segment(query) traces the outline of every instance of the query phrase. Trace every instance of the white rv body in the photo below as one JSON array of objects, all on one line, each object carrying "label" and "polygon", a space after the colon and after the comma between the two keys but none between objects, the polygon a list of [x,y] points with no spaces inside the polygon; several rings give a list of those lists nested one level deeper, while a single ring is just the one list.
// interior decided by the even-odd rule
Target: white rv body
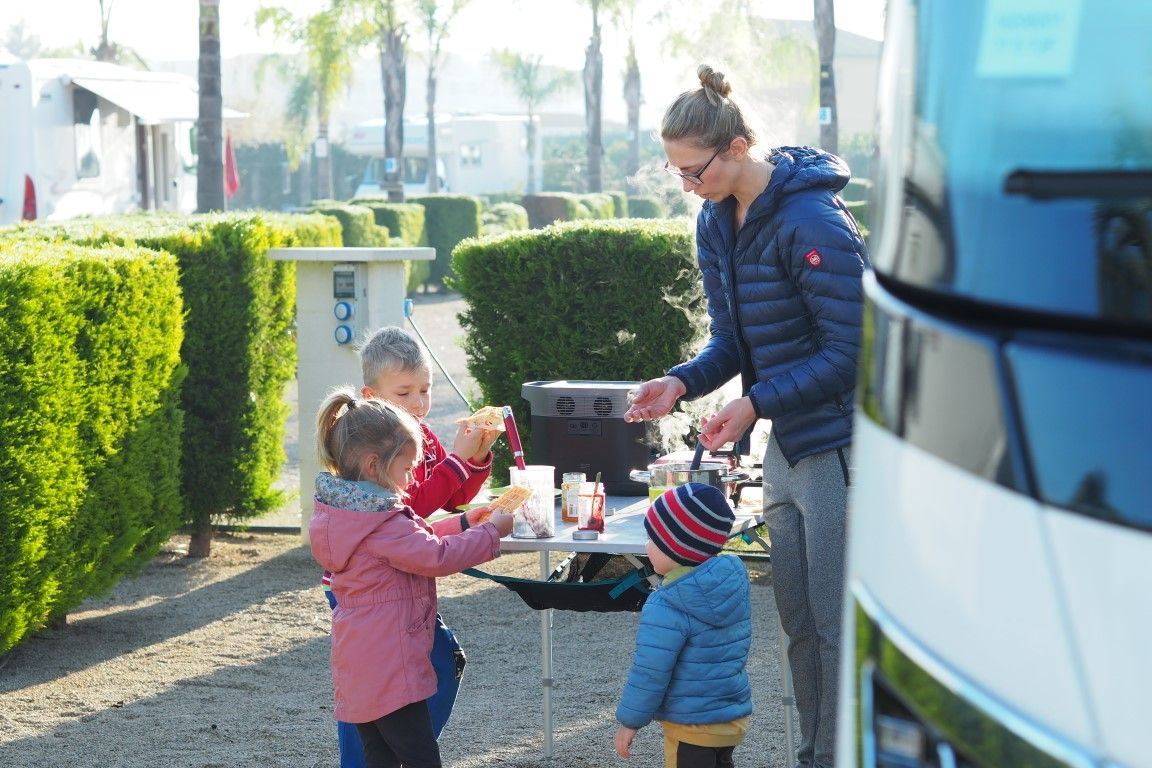
[{"label": "white rv body", "polygon": [[1137,768],[1152,765],[1148,726],[1152,705],[1152,450],[1152,142],[1152,52],[1146,44],[1152,5],[1117,0],[1038,2],[1030,0],[894,0],[888,3],[869,246],[873,268],[865,279],[864,329],[857,391],[836,764],[869,768]]},{"label": "white rv body", "polygon": [[[443,192],[478,194],[498,192],[525,192],[529,187],[526,142],[527,116],[518,115],[477,114],[437,116],[437,165]],[[371,157],[355,195],[380,195],[383,172],[385,119],[378,118],[356,123],[344,145],[348,152]],[[403,168],[405,195],[417,195],[427,193],[428,173],[427,120],[423,118],[406,118],[404,124]],[[542,153],[537,130],[534,168],[538,180],[542,170]],[[533,120],[539,129],[539,117]]]},{"label": "white rv body", "polygon": [[[145,72],[101,62],[67,59],[38,59],[0,64],[0,226],[28,218],[57,220],[89,215],[115,214],[139,210],[194,211],[196,206],[196,162],[194,132],[199,106],[196,82],[181,74]],[[242,116],[231,110],[224,110],[227,117]]]}]

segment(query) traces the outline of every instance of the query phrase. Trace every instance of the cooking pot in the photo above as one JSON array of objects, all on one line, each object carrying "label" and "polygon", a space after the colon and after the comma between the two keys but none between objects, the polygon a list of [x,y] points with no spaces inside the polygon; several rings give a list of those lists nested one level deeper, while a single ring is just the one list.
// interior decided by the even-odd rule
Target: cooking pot
[{"label": "cooking pot", "polygon": [[701,462],[699,469],[691,470],[691,462],[674,462],[650,464],[647,470],[631,470],[628,477],[633,481],[647,483],[651,489],[665,489],[693,482],[711,485],[730,497],[735,490],[735,483],[747,481],[750,477],[748,473],[731,470],[727,463],[711,462]]}]

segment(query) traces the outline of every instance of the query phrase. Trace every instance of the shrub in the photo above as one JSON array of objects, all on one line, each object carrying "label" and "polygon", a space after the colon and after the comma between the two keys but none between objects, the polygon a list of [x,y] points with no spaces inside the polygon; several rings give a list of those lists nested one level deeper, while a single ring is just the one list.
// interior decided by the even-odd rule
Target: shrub
[{"label": "shrub", "polygon": [[[453,254],[455,277],[448,285],[459,291],[469,306],[460,319],[466,334],[464,345],[470,371],[488,404],[523,405],[520,386],[527,381],[568,379],[641,380],[661,373],[685,359],[705,328],[705,309],[699,274],[694,265],[691,228],[682,220],[639,221],[634,219],[568,223],[461,243]],[[495,476],[507,470],[510,458],[504,441],[499,442]],[[526,451],[530,454],[530,430],[521,429]]]},{"label": "shrub", "polygon": [[630,196],[628,199],[628,207],[629,215],[634,218],[644,218],[653,219],[664,218],[668,215],[666,207],[658,197],[652,196]]},{"label": "shrub", "polygon": [[389,230],[378,225],[373,211],[365,206],[348,204],[335,201],[322,201],[314,201],[309,209],[313,212],[335,217],[340,223],[342,231],[342,245],[349,247],[380,247],[389,245]]},{"label": "shrub", "polygon": [[484,210],[482,214],[482,231],[485,236],[490,235],[501,234],[505,232],[529,229],[528,213],[523,206],[513,203],[498,203]]},{"label": "shrub", "polygon": [[171,255],[142,248],[91,248],[44,240],[38,232],[25,232],[14,242],[5,243],[0,270],[0,454],[0,654],[17,644],[28,632],[64,615],[86,598],[101,593],[148,562],[180,524],[184,510],[180,490],[181,414],[178,404],[184,370],[179,361],[183,312],[176,261]]},{"label": "shrub", "polygon": [[[401,247],[408,246],[423,247],[429,245],[425,208],[421,205],[413,203],[393,203],[384,198],[358,198],[351,200],[352,204],[361,205],[372,210],[376,223],[395,235],[388,245]],[[406,263],[406,291],[410,293],[415,292],[418,287],[427,283],[430,277],[432,262],[427,260],[414,260]]]},{"label": "shrub", "polygon": [[454,248],[464,239],[477,237],[481,232],[480,202],[478,198],[467,195],[442,194],[417,197],[410,200],[425,207],[429,243],[437,252],[431,267],[431,272],[427,286],[443,286],[452,269],[451,255]]}]

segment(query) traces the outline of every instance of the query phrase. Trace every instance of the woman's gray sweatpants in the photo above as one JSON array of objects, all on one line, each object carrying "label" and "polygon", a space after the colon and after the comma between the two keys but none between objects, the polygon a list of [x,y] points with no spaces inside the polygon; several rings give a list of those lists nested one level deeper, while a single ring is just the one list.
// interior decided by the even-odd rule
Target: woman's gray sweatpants
[{"label": "woman's gray sweatpants", "polygon": [[770,435],[763,463],[764,508],[770,537],[773,589],[782,625],[788,639],[787,649],[799,719],[801,737],[796,759],[799,766],[832,768],[836,726],[839,650],[844,570],[849,450],[845,448],[806,457],[791,468],[781,453],[775,437]]}]

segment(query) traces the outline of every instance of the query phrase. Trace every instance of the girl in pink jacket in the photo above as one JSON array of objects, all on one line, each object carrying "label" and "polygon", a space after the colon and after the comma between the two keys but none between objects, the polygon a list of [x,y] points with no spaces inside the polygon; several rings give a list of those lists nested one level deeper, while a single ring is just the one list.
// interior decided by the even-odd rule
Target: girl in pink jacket
[{"label": "girl in pink jacket", "polygon": [[[426,703],[438,685],[430,660],[437,606],[435,577],[452,574],[499,556],[499,539],[512,531],[512,515],[498,512],[472,526],[467,515],[452,516],[429,524],[404,503],[403,493],[421,459],[422,434],[416,421],[401,409],[380,400],[358,398],[350,387],[332,392],[320,408],[317,427],[320,461],[330,471],[319,474],[309,530],[312,554],[320,565],[338,575],[333,586],[338,603],[332,617],[331,667],[335,697],[334,718],[356,724],[365,750],[365,768],[441,768],[440,754]],[[486,510],[471,510],[472,520],[483,520]]]}]

